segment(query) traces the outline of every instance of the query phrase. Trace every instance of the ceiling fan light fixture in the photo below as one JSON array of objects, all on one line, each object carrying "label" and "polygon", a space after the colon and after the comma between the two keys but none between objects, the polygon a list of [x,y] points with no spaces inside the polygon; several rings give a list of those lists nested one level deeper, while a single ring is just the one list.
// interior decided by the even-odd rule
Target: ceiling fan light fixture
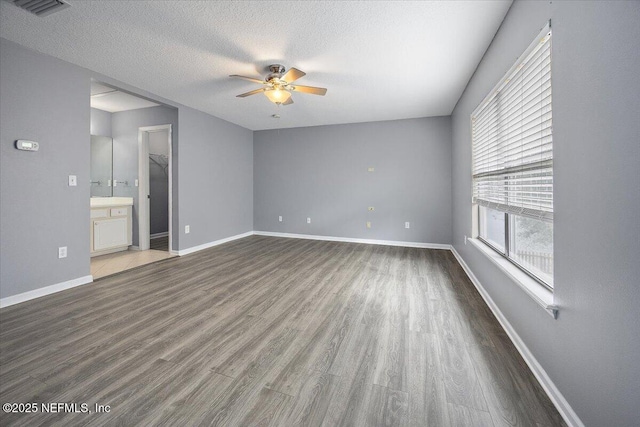
[{"label": "ceiling fan light fixture", "polygon": [[278,104],[282,104],[289,100],[291,94],[287,91],[282,89],[276,88],[277,89],[268,90],[264,91],[265,96],[272,102]]},{"label": "ceiling fan light fixture", "polygon": [[243,98],[260,93],[262,93],[273,103],[277,105],[290,105],[294,103],[291,94],[292,91],[303,93],[323,96],[328,92],[326,88],[307,86],[291,85],[291,83],[306,75],[306,73],[296,68],[290,68],[286,73],[283,65],[275,64],[269,67],[271,72],[263,81],[252,77],[237,75],[230,75],[230,77],[242,79],[261,84],[261,88],[237,95],[238,98]]}]

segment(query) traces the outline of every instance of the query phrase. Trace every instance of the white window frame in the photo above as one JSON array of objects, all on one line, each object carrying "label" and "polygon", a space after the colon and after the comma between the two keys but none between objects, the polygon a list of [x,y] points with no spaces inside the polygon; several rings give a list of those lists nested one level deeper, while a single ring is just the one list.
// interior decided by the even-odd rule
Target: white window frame
[{"label": "white window frame", "polygon": [[[555,317],[557,313],[557,308],[553,303],[553,285],[546,282],[525,267],[509,256],[509,246],[513,229],[513,216],[518,214],[514,212],[505,212],[505,251],[503,252],[492,245],[480,236],[480,205],[474,201],[472,205],[472,236],[471,243],[482,252],[521,287],[537,302]],[[550,20],[536,38],[506,74],[483,100],[472,114],[472,118],[492,100],[498,91],[508,83],[508,78],[512,76],[525,60],[544,38],[551,34],[551,25]],[[470,123],[473,139],[473,122]],[[475,178],[472,178],[473,185],[475,190]]]}]

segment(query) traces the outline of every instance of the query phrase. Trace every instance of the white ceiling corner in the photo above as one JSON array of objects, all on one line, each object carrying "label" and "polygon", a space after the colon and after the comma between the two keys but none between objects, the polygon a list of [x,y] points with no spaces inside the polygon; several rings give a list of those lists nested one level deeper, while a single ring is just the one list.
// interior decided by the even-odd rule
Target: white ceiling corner
[{"label": "white ceiling corner", "polygon": [[[391,1],[369,2],[313,1],[70,1],[71,7],[44,18],[30,14],[4,1],[0,1],[0,36],[30,48],[85,67],[157,95],[211,114],[253,130],[449,115],[509,8],[512,1]],[[277,107],[260,94],[242,99],[234,96],[259,87],[251,82],[229,78],[230,73],[263,78],[270,63],[299,68],[308,74],[297,83],[328,88],[326,97],[293,93],[294,105]],[[270,116],[275,112],[282,116],[277,121]]]},{"label": "white ceiling corner", "polygon": [[113,88],[97,82],[91,82],[91,90],[90,107],[113,113],[151,107],[161,105],[150,101]]}]

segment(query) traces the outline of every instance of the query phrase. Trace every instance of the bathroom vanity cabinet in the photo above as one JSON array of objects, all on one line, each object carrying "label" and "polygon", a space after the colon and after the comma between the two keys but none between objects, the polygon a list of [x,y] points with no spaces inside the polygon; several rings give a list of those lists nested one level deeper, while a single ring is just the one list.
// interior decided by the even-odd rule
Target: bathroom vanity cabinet
[{"label": "bathroom vanity cabinet", "polygon": [[133,199],[126,197],[107,197],[103,198],[91,198],[90,221],[90,245],[91,257],[115,252],[127,250],[132,243],[132,211]]}]

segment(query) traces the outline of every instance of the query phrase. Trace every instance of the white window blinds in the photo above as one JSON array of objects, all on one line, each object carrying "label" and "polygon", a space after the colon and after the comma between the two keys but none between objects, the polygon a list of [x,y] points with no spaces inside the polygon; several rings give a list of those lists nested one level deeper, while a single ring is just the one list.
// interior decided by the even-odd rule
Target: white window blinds
[{"label": "white window blinds", "polygon": [[553,217],[553,173],[551,67],[551,31],[548,25],[498,85],[471,115],[473,168],[473,203],[514,214],[552,221]]}]

